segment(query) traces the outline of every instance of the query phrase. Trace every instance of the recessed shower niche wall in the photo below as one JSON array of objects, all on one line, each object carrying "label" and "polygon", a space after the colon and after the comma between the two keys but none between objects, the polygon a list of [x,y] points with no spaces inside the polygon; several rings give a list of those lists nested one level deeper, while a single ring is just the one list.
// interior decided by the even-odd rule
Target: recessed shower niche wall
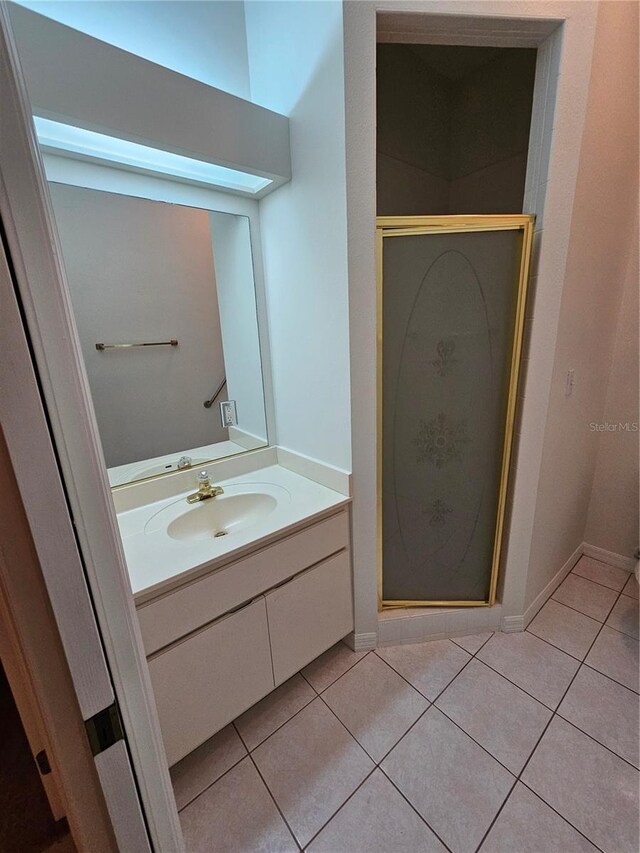
[{"label": "recessed shower niche wall", "polygon": [[522,213],[537,51],[533,49],[380,43],[377,47],[377,211],[379,215],[401,215]]},{"label": "recessed shower niche wall", "polygon": [[379,552],[379,600],[381,606],[442,605],[490,605],[495,603],[505,514],[534,217],[523,209],[536,61],[536,50],[392,43],[378,45],[377,84],[377,174],[379,314],[378,395],[379,506],[382,540]]}]

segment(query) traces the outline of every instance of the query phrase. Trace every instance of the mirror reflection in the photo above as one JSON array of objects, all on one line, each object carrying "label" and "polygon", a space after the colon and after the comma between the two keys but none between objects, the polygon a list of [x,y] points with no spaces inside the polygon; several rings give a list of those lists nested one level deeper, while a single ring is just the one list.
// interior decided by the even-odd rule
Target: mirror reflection
[{"label": "mirror reflection", "polygon": [[267,437],[249,223],[247,217],[55,183],[49,184],[74,311],[111,485],[118,485],[188,467],[266,445]]}]

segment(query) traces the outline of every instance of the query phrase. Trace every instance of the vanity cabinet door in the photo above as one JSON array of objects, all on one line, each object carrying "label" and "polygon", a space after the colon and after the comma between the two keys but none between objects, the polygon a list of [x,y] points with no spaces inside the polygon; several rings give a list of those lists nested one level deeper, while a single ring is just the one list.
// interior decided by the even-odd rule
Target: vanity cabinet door
[{"label": "vanity cabinet door", "polygon": [[309,569],[266,595],[275,685],[280,684],[353,630],[353,609],[350,552],[346,550]]},{"label": "vanity cabinet door", "polygon": [[168,762],[171,766],[272,690],[274,686],[269,643],[265,600],[262,596],[245,607],[222,618],[149,660],[149,665]]}]

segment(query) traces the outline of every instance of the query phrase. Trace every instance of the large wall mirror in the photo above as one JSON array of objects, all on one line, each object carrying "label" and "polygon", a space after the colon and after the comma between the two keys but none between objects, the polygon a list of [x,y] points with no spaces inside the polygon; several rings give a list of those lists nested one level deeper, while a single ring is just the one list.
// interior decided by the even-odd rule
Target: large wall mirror
[{"label": "large wall mirror", "polygon": [[76,320],[111,485],[115,486],[211,461],[268,444],[249,222],[247,217],[50,182],[50,190]]}]

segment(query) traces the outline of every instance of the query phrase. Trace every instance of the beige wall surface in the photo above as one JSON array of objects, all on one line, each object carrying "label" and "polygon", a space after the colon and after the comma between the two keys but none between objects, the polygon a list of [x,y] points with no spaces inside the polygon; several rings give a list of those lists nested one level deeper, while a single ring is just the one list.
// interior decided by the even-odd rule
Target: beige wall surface
[{"label": "beige wall surface", "polygon": [[639,450],[637,429],[639,418],[639,359],[638,334],[639,292],[638,245],[631,233],[630,241],[636,245],[629,258],[624,284],[624,291],[617,324],[615,345],[602,424],[607,427],[598,434],[598,455],[590,502],[585,540],[590,544],[630,558],[639,544]]},{"label": "beige wall surface", "polygon": [[[561,306],[528,573],[525,606],[531,603],[584,539],[601,436],[589,424],[603,421],[607,412],[606,401],[624,284],[636,240],[635,219],[638,185],[638,5],[634,2],[600,2],[584,136],[581,148]],[[606,513],[610,522],[625,515],[626,490],[611,484]],[[571,397],[564,396],[568,370],[575,370],[575,388]],[[591,530],[602,530],[601,514],[594,503]],[[624,439],[615,445],[614,456],[622,452],[634,439]],[[627,393],[617,386],[610,395],[611,407],[617,407],[617,395]],[[616,476],[614,469],[601,475],[606,481]],[[616,467],[625,462],[617,458]]]}]

